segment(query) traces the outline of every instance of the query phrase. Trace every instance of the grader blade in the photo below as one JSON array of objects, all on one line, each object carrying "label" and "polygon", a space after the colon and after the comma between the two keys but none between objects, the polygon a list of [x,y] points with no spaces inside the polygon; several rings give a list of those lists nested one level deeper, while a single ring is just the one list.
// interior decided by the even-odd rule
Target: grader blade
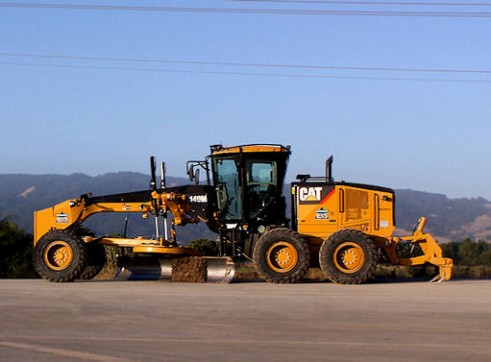
[{"label": "grader blade", "polygon": [[234,261],[228,257],[196,257],[174,258],[164,258],[143,258],[135,259],[127,265],[120,267],[115,278],[117,280],[170,280],[174,282],[195,282],[200,283],[204,282],[221,283],[229,283],[233,280],[235,273]]},{"label": "grader blade", "polygon": [[229,283],[232,281],[235,275],[235,268],[234,263],[232,259],[228,257],[203,257],[206,261],[207,265],[207,282]]}]

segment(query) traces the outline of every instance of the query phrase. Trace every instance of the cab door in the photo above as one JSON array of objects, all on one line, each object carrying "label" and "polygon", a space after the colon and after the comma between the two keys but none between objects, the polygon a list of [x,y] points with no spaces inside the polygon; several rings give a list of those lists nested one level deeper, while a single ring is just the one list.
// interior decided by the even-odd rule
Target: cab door
[{"label": "cab door", "polygon": [[240,180],[240,176],[236,162],[233,158],[219,158],[214,160],[215,179],[215,183],[217,187],[217,201],[223,218],[228,221],[238,221],[242,219],[242,188]]},{"label": "cab door", "polygon": [[276,161],[266,160],[248,160],[246,163],[246,179],[247,187],[246,191],[248,208],[247,206],[248,218],[250,220],[260,217],[264,217],[264,213],[277,198],[277,166]]}]

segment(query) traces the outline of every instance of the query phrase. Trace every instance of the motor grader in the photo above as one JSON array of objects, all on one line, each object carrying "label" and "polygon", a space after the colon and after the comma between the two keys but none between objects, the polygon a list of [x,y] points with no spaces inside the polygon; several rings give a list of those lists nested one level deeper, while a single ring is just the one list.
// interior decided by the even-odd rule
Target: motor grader
[{"label": "motor grader", "polygon": [[[427,219],[421,218],[410,236],[394,237],[394,191],[389,188],[334,180],[332,176],[332,155],[326,162],[325,176],[298,175],[290,187],[291,207],[291,220],[286,216],[286,199],[282,193],[288,160],[291,153],[290,147],[272,144],[255,144],[227,147],[217,145],[211,146],[211,153],[202,161],[187,161],[187,170],[192,184],[167,188],[165,181],[165,163],[161,164],[161,181],[157,183],[155,158],[151,158],[151,188],[147,190],[102,196],[83,195],[34,213],[34,266],[40,276],[51,281],[62,282],[92,278],[101,270],[106,260],[104,246],[117,247],[128,252],[120,261],[119,279],[141,279],[152,275],[157,279],[192,274],[204,270],[205,275],[202,280],[230,282],[234,275],[234,259],[251,259],[261,279],[274,283],[294,283],[300,281],[311,267],[320,267],[331,281],[343,284],[359,284],[373,278],[376,266],[383,261],[395,265],[420,265],[428,263],[438,267],[437,281],[449,280],[452,275],[452,259],[443,257],[441,247],[431,235],[423,231]],[[155,235],[148,237],[127,238],[126,233],[121,237],[79,235],[80,225],[91,215],[104,212],[119,213],[141,213],[144,218],[151,216],[155,223]],[[179,244],[175,227],[193,223],[205,223],[210,230],[216,233],[216,256],[204,256],[195,250]],[[408,247],[419,250],[416,255],[405,255],[400,251]],[[200,171],[204,172],[206,181],[200,182]]]}]

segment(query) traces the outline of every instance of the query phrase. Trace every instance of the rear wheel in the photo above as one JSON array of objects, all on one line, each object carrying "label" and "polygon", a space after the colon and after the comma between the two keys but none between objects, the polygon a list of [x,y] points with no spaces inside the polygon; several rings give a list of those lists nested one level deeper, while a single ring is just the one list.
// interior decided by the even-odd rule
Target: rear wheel
[{"label": "rear wheel", "polygon": [[48,280],[56,282],[69,282],[79,277],[81,273],[88,263],[87,249],[84,242],[68,232],[59,230],[55,230],[49,232],[39,239],[34,249],[33,262],[34,268],[41,277]]},{"label": "rear wheel", "polygon": [[373,278],[378,259],[375,247],[371,239],[365,234],[359,230],[345,229],[337,232],[333,234],[322,244],[319,255],[319,261],[322,269],[331,281],[343,284],[359,284]]},{"label": "rear wheel", "polygon": [[278,228],[267,232],[258,240],[255,246],[253,256],[256,270],[261,277],[266,280],[275,283],[294,283],[303,278],[308,270],[310,261],[310,255],[308,247],[306,243],[298,234],[291,230],[284,228]]}]

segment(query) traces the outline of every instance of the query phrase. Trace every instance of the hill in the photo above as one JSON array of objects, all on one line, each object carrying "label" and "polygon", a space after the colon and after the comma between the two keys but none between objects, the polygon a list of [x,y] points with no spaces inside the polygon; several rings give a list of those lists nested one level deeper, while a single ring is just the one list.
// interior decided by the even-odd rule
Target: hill
[{"label": "hill", "polygon": [[[65,200],[90,192],[94,195],[101,195],[149,189],[149,175],[130,172],[118,172],[92,177],[84,174],[54,175],[0,174],[0,218],[6,217],[28,232],[32,232],[33,211],[45,208]],[[409,234],[420,216],[426,216],[428,221],[426,230],[442,241],[461,240],[466,237],[476,240],[484,240],[491,241],[491,202],[481,198],[471,198],[449,199],[444,195],[411,190],[396,190],[396,223],[398,227],[398,234]],[[122,233],[124,226],[123,220],[124,216],[120,214],[98,214],[86,221],[86,226],[99,234],[113,234]],[[131,215],[129,223],[130,236],[147,235],[153,231],[153,222],[141,220],[138,215]],[[213,237],[205,227],[191,225],[178,229],[180,239],[186,241],[200,236]],[[183,178],[167,177],[168,186],[184,184],[190,182]]]},{"label": "hill", "polygon": [[396,190],[396,221],[398,228],[407,232],[412,230],[413,226],[420,216],[426,216],[428,220],[426,230],[434,235],[441,241],[456,241],[468,238],[475,240],[482,240],[491,241],[491,202],[483,198],[466,198],[450,199],[445,196],[446,195],[409,190]]}]

